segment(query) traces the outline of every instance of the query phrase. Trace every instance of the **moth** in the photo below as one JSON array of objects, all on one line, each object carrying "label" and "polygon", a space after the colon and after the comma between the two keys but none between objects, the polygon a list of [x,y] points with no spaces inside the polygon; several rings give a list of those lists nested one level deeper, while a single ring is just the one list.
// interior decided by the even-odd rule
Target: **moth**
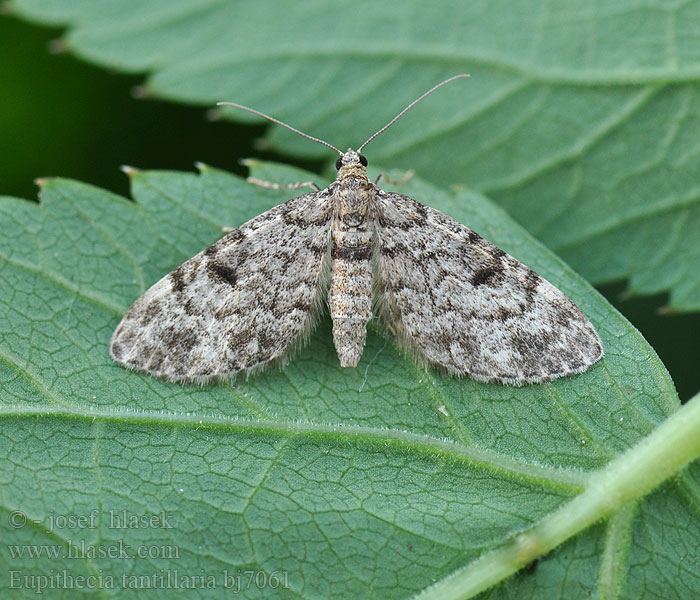
[{"label": "moth", "polygon": [[224,103],[252,112],[337,152],[337,179],[324,190],[307,183],[313,190],[273,208],[238,227],[155,283],[129,308],[112,336],[109,353],[118,364],[171,381],[203,383],[256,372],[273,363],[284,364],[293,350],[305,343],[327,304],[332,321],[334,343],[341,367],[356,367],[363,353],[368,321],[378,319],[405,352],[420,365],[482,381],[518,385],[543,382],[585,371],[603,355],[603,346],[593,326],[579,308],[557,288],[512,257],[451,217],[401,194],[385,191],[368,179],[363,148],[423,98],[445,84],[468,75],[456,75],[425,92],[355,150],[343,151],[258,111],[232,103]]}]

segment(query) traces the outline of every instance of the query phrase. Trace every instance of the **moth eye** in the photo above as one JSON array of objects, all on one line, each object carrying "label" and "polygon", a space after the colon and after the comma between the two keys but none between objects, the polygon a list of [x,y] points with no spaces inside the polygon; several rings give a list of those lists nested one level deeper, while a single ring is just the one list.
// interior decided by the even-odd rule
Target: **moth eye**
[{"label": "moth eye", "polygon": [[359,156],[360,162],[362,166],[367,167],[368,162],[366,158],[362,155],[360,154]]},{"label": "moth eye", "polygon": [[339,157],[335,164],[336,171],[337,170],[339,170],[341,168],[342,164],[342,156],[340,159]]}]

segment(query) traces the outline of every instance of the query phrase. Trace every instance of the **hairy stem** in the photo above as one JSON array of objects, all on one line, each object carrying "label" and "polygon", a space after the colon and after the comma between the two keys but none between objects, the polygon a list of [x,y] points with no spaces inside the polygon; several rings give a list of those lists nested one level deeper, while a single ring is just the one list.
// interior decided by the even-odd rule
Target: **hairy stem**
[{"label": "hairy stem", "polygon": [[530,528],[513,536],[506,545],[480,557],[415,597],[422,600],[443,599],[464,599],[472,597],[511,575],[540,556],[550,551],[589,526],[648,494],[655,487],[700,456],[700,394],[698,394],[641,441],[603,468],[591,474],[583,492]]}]

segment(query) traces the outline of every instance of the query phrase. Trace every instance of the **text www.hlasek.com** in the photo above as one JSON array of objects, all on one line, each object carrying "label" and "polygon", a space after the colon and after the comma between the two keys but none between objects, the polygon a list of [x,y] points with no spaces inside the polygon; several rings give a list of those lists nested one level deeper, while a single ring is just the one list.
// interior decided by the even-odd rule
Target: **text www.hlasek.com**
[{"label": "text www.hlasek.com", "polygon": [[114,544],[106,545],[96,545],[88,544],[83,540],[75,544],[69,539],[65,545],[54,544],[42,545],[31,544],[27,545],[7,545],[11,558],[15,559],[28,558],[73,559],[122,559],[145,558],[179,559],[179,548],[175,545],[142,545],[134,547],[120,540]]}]

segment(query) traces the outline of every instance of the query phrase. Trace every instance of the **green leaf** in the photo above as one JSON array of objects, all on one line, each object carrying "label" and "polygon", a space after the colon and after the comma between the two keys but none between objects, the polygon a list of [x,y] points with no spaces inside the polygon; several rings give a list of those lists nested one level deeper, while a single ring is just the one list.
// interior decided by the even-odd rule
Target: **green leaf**
[{"label": "green leaf", "polygon": [[[147,581],[190,581],[199,588],[194,597],[220,597],[225,575],[252,573],[268,587],[243,589],[240,597],[349,598],[407,598],[441,581],[448,588],[473,561],[487,561],[480,589],[491,587],[493,597],[571,597],[619,590],[626,597],[651,598],[671,584],[680,598],[700,588],[697,572],[700,489],[698,462],[645,498],[650,489],[700,453],[685,430],[655,440],[659,454],[622,454],[675,412],[675,422],[690,427],[698,419],[680,406],[667,372],[638,332],[580,278],[483,197],[463,190],[451,193],[414,178],[399,190],[453,215],[534,268],[573,298],[591,318],[605,343],[606,356],[587,373],[544,385],[515,388],[444,377],[418,369],[372,330],[358,368],[340,369],[326,318],[308,345],[286,368],[227,385],[200,387],[169,384],[125,370],[110,361],[106,345],[128,304],[165,273],[221,236],[221,225],[236,226],[289,195],[251,186],[238,178],[204,166],[200,174],[129,171],[135,203],[78,182],[57,179],[41,181],[41,204],[0,197],[3,234],[0,244],[0,348],[2,483],[0,490],[6,542],[0,551],[3,570],[17,572],[25,595],[35,597],[31,575],[102,576],[102,586],[140,597]],[[310,176],[270,165],[254,165],[254,174],[278,181]],[[129,552],[144,551],[147,557],[112,559],[90,553],[126,546]],[[646,476],[633,479],[605,475],[615,464],[630,465]],[[157,519],[140,528],[114,528],[122,515]],[[539,566],[498,582],[539,555]],[[289,589],[271,589],[271,575],[286,577]],[[461,598],[467,589],[461,584],[442,598]],[[581,515],[581,508],[589,520],[560,518],[552,534],[552,518]],[[191,579],[214,577],[215,590]],[[76,580],[62,597],[75,598]],[[512,553],[518,539],[531,542]],[[49,559],[47,547],[60,553]]]},{"label": "green leaf", "polygon": [[[17,13],[41,22],[69,26],[66,43],[78,55],[111,68],[152,73],[146,88],[155,96],[210,105],[219,100],[237,101],[274,115],[341,147],[359,144],[410,101],[441,79],[465,71],[473,78],[442,90],[369,147],[370,160],[398,168],[415,169],[421,176],[440,184],[465,183],[493,198],[530,231],[595,284],[628,278],[630,294],[651,294],[670,290],[669,310],[694,311],[700,310],[700,190],[700,102],[696,94],[700,65],[694,40],[700,5],[697,1],[595,4],[566,0],[555,3],[529,0],[497,0],[483,4],[453,0],[385,2],[362,0],[337,4],[272,0],[244,3],[215,0],[72,0],[13,0]],[[324,150],[275,127],[268,137],[274,148],[307,156],[327,156]],[[251,116],[238,111],[230,117],[247,121]]]}]

